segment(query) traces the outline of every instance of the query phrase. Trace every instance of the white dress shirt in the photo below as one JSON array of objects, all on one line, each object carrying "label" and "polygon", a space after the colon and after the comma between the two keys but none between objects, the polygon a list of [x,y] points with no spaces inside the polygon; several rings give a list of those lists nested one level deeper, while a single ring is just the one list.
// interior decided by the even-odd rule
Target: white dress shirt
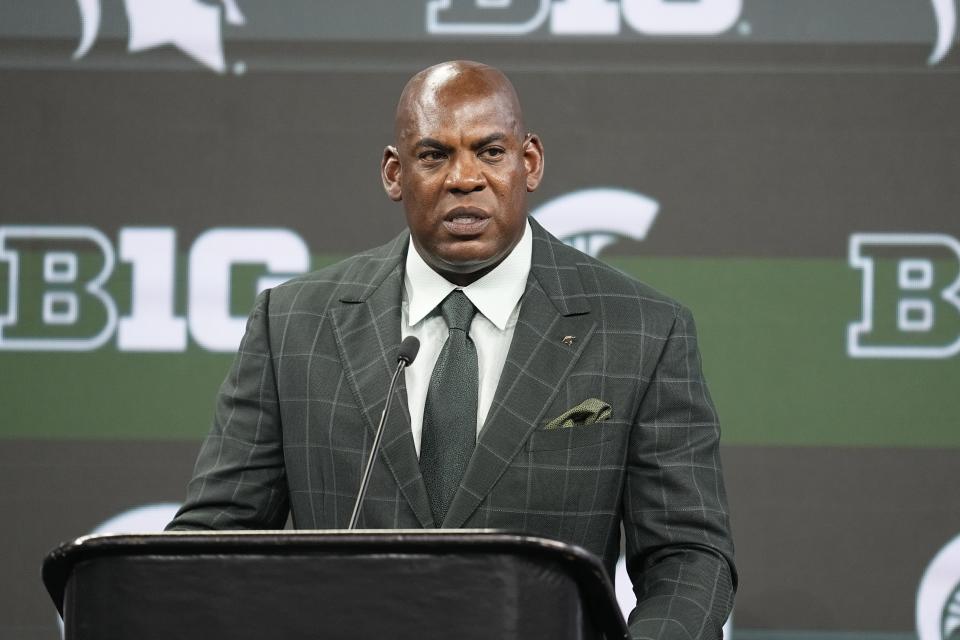
[{"label": "white dress shirt", "polygon": [[403,292],[401,326],[402,337],[415,336],[422,343],[414,363],[404,371],[412,432],[418,457],[420,452],[424,406],[432,372],[449,332],[442,315],[431,313],[452,290],[461,289],[477,309],[469,333],[477,351],[479,371],[477,430],[481,428],[490,409],[516,325],[522,296],[525,289],[532,258],[532,230],[527,222],[522,238],[509,255],[492,271],[466,287],[459,287],[444,278],[427,265],[411,243],[407,252]]}]

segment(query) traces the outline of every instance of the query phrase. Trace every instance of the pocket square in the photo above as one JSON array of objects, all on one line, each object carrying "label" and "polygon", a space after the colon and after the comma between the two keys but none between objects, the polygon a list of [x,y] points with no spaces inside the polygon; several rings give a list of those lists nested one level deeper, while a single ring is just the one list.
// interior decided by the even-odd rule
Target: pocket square
[{"label": "pocket square", "polygon": [[609,404],[597,398],[590,398],[551,420],[546,424],[545,429],[557,429],[589,425],[608,419],[612,411]]}]

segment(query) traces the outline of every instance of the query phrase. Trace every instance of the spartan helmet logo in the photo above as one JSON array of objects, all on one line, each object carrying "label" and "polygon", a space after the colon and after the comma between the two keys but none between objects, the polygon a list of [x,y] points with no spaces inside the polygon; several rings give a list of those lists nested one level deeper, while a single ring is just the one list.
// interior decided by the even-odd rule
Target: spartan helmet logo
[{"label": "spartan helmet logo", "polygon": [[924,573],[918,590],[916,616],[919,640],[960,640],[960,534],[937,553]]},{"label": "spartan helmet logo", "polygon": [[[239,26],[245,24],[245,18],[234,0],[219,0],[223,7],[194,0],[124,0],[129,23],[128,51],[134,53],[170,44],[203,65],[221,74],[226,70],[223,52],[221,32],[221,13],[225,9],[225,18],[228,24]],[[82,35],[80,43],[73,56],[76,61],[86,55],[96,40],[100,28],[101,14],[100,0],[77,0],[82,22]]]},{"label": "spartan helmet logo", "polygon": [[944,640],[960,640],[960,583],[959,581],[944,608],[941,617],[941,635]]},{"label": "spartan helmet logo", "polygon": [[546,229],[565,242],[583,252],[596,257],[602,249],[621,238],[626,238],[639,241],[645,238],[657,215],[659,208],[658,202],[642,194],[622,189],[608,188],[592,188],[578,191],[558,197],[538,207],[532,214]]},{"label": "spartan helmet logo", "polygon": [[928,61],[931,65],[939,63],[949,52],[956,36],[956,9],[955,0],[932,0],[934,12],[937,24],[937,35],[934,49]]}]

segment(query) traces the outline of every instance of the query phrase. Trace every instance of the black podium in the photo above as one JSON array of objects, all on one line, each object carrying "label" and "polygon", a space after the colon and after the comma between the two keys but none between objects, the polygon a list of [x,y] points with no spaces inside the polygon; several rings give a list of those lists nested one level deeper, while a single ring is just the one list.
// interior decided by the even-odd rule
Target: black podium
[{"label": "black podium", "polygon": [[611,639],[628,637],[610,582],[598,559],[583,549],[549,539],[484,530],[429,530],[425,531],[369,531],[217,532],[90,536],[62,545],[49,554],[43,566],[43,580],[65,623],[65,640],[218,640],[269,639],[298,640],[383,638],[401,640]]}]

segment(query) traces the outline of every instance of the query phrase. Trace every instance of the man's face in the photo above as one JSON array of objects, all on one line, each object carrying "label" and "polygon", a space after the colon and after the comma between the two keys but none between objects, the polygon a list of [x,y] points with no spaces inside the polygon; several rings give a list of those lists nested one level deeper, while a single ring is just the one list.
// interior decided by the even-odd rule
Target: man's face
[{"label": "man's face", "polygon": [[385,150],[383,169],[384,185],[391,198],[403,201],[408,225],[417,251],[434,270],[455,283],[465,285],[488,272],[507,256],[523,235],[526,218],[526,193],[535,189],[542,173],[542,148],[536,136],[522,135],[514,102],[502,92],[487,88],[471,92],[469,85],[423,92],[419,99],[412,101],[398,131],[398,145]]}]

